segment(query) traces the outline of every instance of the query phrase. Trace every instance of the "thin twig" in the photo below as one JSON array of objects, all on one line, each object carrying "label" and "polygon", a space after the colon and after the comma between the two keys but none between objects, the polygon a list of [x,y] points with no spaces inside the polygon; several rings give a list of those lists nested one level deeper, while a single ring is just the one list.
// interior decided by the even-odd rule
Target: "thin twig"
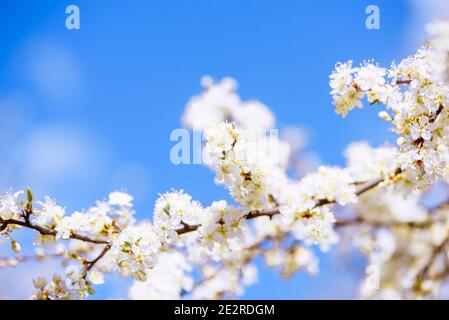
[{"label": "thin twig", "polygon": [[[249,220],[263,216],[272,217],[280,213],[279,209],[280,208],[276,207],[274,208],[257,210],[253,210],[244,216],[245,219]],[[360,185],[356,192],[356,195],[359,196],[368,191],[376,187],[386,179],[384,178],[379,178],[360,184]],[[179,235],[195,231],[201,226],[199,225],[191,225],[183,224],[183,227],[177,230],[177,232]],[[319,199],[314,208],[320,207],[326,205],[335,204],[336,202],[335,200],[323,199]],[[393,173],[392,178],[398,175],[403,171],[399,168]]]},{"label": "thin twig", "polygon": [[95,264],[104,257],[107,252],[111,249],[111,245],[109,244],[107,244],[100,253],[94,260],[86,262],[86,266],[85,268],[83,277],[85,278],[86,277],[88,272],[92,269]]},{"label": "thin twig", "polygon": [[416,278],[417,282],[420,283],[425,279],[426,279],[433,264],[438,255],[442,253],[444,250],[449,244],[449,235],[447,235],[443,242],[439,245],[433,248],[433,250],[431,256],[426,264],[420,271],[417,275]]}]

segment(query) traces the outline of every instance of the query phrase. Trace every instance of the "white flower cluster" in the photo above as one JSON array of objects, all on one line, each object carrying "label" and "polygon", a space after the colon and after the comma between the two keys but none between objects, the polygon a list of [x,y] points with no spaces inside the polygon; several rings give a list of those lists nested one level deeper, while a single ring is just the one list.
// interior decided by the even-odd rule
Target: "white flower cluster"
[{"label": "white flower cluster", "polygon": [[113,242],[110,254],[119,270],[121,275],[126,276],[130,275],[140,281],[145,281],[147,278],[147,270],[151,269],[154,265],[161,247],[161,243],[159,238],[150,224],[146,223],[144,223],[130,227],[122,231]]},{"label": "white flower cluster", "polygon": [[177,230],[182,228],[183,224],[192,226],[200,224],[206,219],[206,213],[199,202],[192,200],[191,196],[181,191],[172,191],[162,195],[157,199],[154,210],[154,225],[159,236],[162,242],[172,242],[178,239]]},{"label": "white flower cluster", "polygon": [[449,20],[437,20],[433,22],[428,24],[426,29],[430,37],[429,41],[429,45],[434,49],[435,64],[437,64],[436,71],[440,75],[439,80],[447,82],[449,81]]},{"label": "white flower cluster", "polygon": [[380,177],[385,177],[395,171],[398,166],[397,162],[395,158],[398,149],[387,145],[376,148],[372,148],[367,142],[354,142],[347,147],[344,153],[350,175],[354,181],[366,181]]},{"label": "white flower cluster", "polygon": [[[448,116],[447,107],[449,103],[449,87],[445,83],[440,81],[438,65],[435,61],[435,52],[431,49],[422,47],[414,56],[406,58],[397,65],[393,64],[389,70],[380,67],[368,62],[354,69],[351,62],[338,65],[332,74],[330,84],[337,113],[344,115],[356,106],[362,107],[361,99],[366,96],[369,103],[381,103],[385,105],[390,113],[383,111],[379,113],[382,118],[392,123],[394,131],[398,135],[397,144],[399,145],[398,164],[410,181],[420,181],[417,187],[424,187],[430,185],[436,180],[447,177],[448,167],[448,151],[449,143],[447,132]],[[390,80],[386,80],[387,75]]]},{"label": "white flower cluster", "polygon": [[19,219],[22,214],[22,207],[19,200],[20,195],[23,194],[23,190],[12,194],[12,191],[9,191],[5,195],[0,196],[0,218],[4,220],[15,219]]},{"label": "white flower cluster", "polygon": [[76,265],[71,265],[66,268],[65,273],[65,279],[58,275],[54,275],[50,282],[43,278],[34,279],[35,292],[31,299],[40,300],[65,300],[82,299],[86,298],[89,294],[94,292],[90,287],[88,282],[84,279],[82,269]]},{"label": "white flower cluster", "polygon": [[[399,188],[394,183],[383,187],[381,192],[371,192],[361,195],[358,200],[352,207],[357,214],[368,221],[379,223],[422,221],[426,219],[427,213],[419,203],[421,201],[422,193],[416,190],[410,192],[409,189]],[[397,163],[395,156],[397,149],[389,146],[384,146],[377,148],[371,148],[367,143],[361,142],[350,144],[345,153],[349,172],[356,181],[364,181],[391,174],[397,167]]]},{"label": "white flower cluster", "polygon": [[303,269],[312,274],[316,274],[318,271],[318,260],[313,251],[306,247],[296,245],[290,249],[286,250],[279,246],[276,246],[264,252],[264,256],[267,266],[272,267],[280,267],[282,271],[282,275],[285,277],[289,277],[296,272]]},{"label": "white flower cluster", "polygon": [[273,181],[272,179],[274,174],[279,173],[278,169],[270,157],[266,157],[260,150],[257,143],[252,135],[238,129],[234,123],[227,123],[223,122],[215,127],[206,130],[206,142],[205,153],[208,159],[208,163],[214,170],[216,174],[216,181],[221,184],[225,184],[228,190],[235,200],[241,204],[244,208],[256,209],[270,206],[270,187]]},{"label": "white flower cluster", "polygon": [[192,98],[188,103],[183,118],[183,122],[187,127],[201,131],[209,127],[212,127],[226,120],[236,122],[239,127],[243,129],[263,130],[268,129],[273,127],[275,120],[274,116],[267,106],[258,101],[241,101],[240,97],[236,94],[237,82],[231,78],[225,78],[216,84],[211,77],[205,76],[201,81],[205,91],[201,94]]},{"label": "white flower cluster", "polygon": [[196,287],[191,294],[192,299],[221,299],[226,293],[232,297],[241,295],[244,291],[244,287],[252,284],[256,281],[258,276],[256,267],[251,264],[248,265],[229,267],[223,270],[217,270],[212,268],[206,272],[205,278],[209,280],[203,283],[202,283]]},{"label": "white flower cluster", "polygon": [[205,220],[199,229],[199,233],[202,239],[202,243],[211,249],[220,249],[222,250],[231,247],[231,250],[234,243],[239,248],[243,240],[245,228],[245,220],[244,215],[247,213],[233,206],[229,206],[224,200],[214,202],[207,209],[207,220]]},{"label": "white flower cluster", "polygon": [[159,255],[157,263],[152,269],[148,271],[148,279],[144,282],[136,281],[130,288],[129,296],[131,299],[160,300],[173,300],[182,298],[182,293],[191,291],[194,285],[192,276],[189,274],[192,270],[192,266],[187,260],[184,255],[179,252],[164,252]]},{"label": "white flower cluster", "polygon": [[306,244],[318,244],[323,251],[327,251],[330,247],[338,241],[338,237],[333,228],[335,220],[333,213],[329,210],[328,206],[319,205],[321,201],[325,200],[330,203],[336,202],[342,205],[357,202],[356,187],[353,183],[354,182],[347,170],[334,167],[320,167],[317,173],[313,173],[305,176],[299,183],[290,185],[282,194],[280,198],[280,212],[287,222],[292,225],[292,232],[296,239],[305,241]]},{"label": "white flower cluster", "polygon": [[[446,205],[433,212],[429,220],[429,211],[423,215],[423,209],[420,204],[416,203],[415,196],[411,196],[411,200],[404,196],[402,210],[405,210],[401,215],[397,215],[397,210],[401,206],[401,202],[387,205],[387,201],[392,199],[389,194],[383,200],[382,195],[379,191],[376,197],[364,200],[363,204],[358,204],[356,210],[362,207],[373,209],[372,214],[365,221],[372,221],[371,225],[367,224],[355,233],[351,232],[350,236],[355,245],[368,257],[368,265],[377,268],[378,286],[373,286],[369,276],[363,282],[360,289],[361,296],[365,298],[396,299],[432,298],[438,297],[438,290],[447,275],[447,249],[445,245],[449,236],[449,209]],[[380,207],[379,212],[382,216],[376,220],[373,213]],[[380,200],[384,206],[376,204]],[[411,209],[411,213],[404,212]]]}]

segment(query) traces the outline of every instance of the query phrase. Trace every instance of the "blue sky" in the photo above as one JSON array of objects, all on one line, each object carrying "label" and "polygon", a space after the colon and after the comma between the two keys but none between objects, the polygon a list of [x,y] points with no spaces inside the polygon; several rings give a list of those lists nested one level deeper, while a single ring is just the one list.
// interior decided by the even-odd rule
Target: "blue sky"
[{"label": "blue sky", "polygon": [[[222,187],[214,185],[212,173],[202,166],[173,166],[169,158],[171,130],[179,127],[184,106],[191,96],[200,92],[199,80],[205,73],[217,78],[230,75],[239,81],[239,93],[244,99],[256,98],[272,108],[277,117],[278,126],[304,126],[310,134],[310,149],[317,152],[325,163],[343,164],[342,151],[352,140],[367,140],[376,146],[389,139],[387,128],[376,116],[377,111],[355,112],[344,120],[334,114],[329,94],[328,77],[336,61],[352,59],[357,63],[372,58],[384,65],[411,53],[423,38],[423,33],[413,33],[435,12],[427,11],[424,17],[420,9],[424,1],[276,1],[272,0],[218,1],[211,0],[169,1],[89,1],[15,0],[0,3],[0,151],[4,163],[0,169],[0,188],[23,188],[30,185],[37,195],[48,194],[67,207],[68,211],[87,207],[116,188],[124,188],[135,194],[139,218],[149,218],[158,193],[174,188],[182,188],[205,204],[227,196]],[[307,298],[346,297],[356,295],[353,279],[364,271],[360,268],[349,268],[331,256],[323,259],[321,275],[312,278],[300,273],[287,283],[272,271],[261,270],[259,284],[249,288],[243,298]],[[81,14],[81,30],[69,31],[65,28],[65,7],[70,4],[78,4]],[[365,7],[370,4],[378,4],[381,14],[381,30],[365,29]],[[106,286],[99,297],[111,297],[112,288]]]}]

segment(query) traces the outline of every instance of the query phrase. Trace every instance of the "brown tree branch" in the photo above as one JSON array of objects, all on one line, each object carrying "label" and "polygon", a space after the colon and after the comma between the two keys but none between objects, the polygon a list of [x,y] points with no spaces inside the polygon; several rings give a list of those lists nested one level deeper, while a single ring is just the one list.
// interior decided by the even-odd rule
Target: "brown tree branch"
[{"label": "brown tree branch", "polygon": [[[258,210],[253,210],[249,212],[243,217],[248,220],[264,216],[272,217],[280,213],[279,209],[280,208],[276,207],[274,208]],[[376,187],[386,179],[384,178],[379,178],[363,183],[353,183],[359,186],[356,192],[356,195],[359,196]],[[181,235],[189,232],[196,231],[201,225],[191,225],[183,224],[183,227],[177,230],[177,234]],[[335,200],[321,199],[317,201],[317,202],[314,208],[321,207],[321,206],[335,204],[336,202]],[[400,174],[402,170],[398,168],[394,172],[391,177],[394,177]]]},{"label": "brown tree branch", "polygon": [[105,255],[111,248],[111,244],[107,244],[100,253],[94,260],[86,262],[85,264],[85,268],[83,276],[83,278],[85,278],[90,270],[91,270],[98,261],[102,259]]},{"label": "brown tree branch", "polygon": [[[38,231],[41,235],[48,236],[56,236],[57,232],[56,230],[37,225],[30,222],[14,219],[2,220],[0,217],[0,223],[1,225],[0,230],[4,230],[8,225],[16,225],[24,227]],[[68,239],[74,239],[92,243],[97,244],[109,244],[109,242],[105,240],[97,239],[82,235],[76,233],[72,233]]]},{"label": "brown tree branch", "polygon": [[[96,244],[105,244],[104,248],[94,260],[86,262],[85,265],[84,277],[86,277],[88,272],[98,261],[102,259],[107,252],[111,249],[111,242],[106,240],[98,239],[93,238],[75,233],[72,233],[69,238]],[[16,225],[35,230],[45,236],[56,236],[58,231],[34,224],[28,219],[24,221],[15,219],[4,220],[0,219],[0,231],[2,231],[9,225]],[[250,220],[259,217],[265,216],[272,217],[280,213],[279,208],[275,206],[275,208],[260,210],[253,210],[247,213],[243,218]],[[363,183],[355,183],[358,187],[355,195],[360,195],[374,188],[384,181],[384,178],[379,178]],[[183,227],[175,231],[180,235],[195,231],[201,226],[199,225],[190,225],[183,223]],[[321,207],[321,206],[335,204],[336,200],[323,199],[319,199],[314,208]],[[401,169],[397,169],[393,174],[393,177],[401,173]],[[342,225],[349,224],[349,220],[347,222],[339,224]],[[359,223],[359,221],[355,220],[351,223]]]},{"label": "brown tree branch", "polygon": [[444,253],[443,251],[444,251],[449,244],[449,234],[448,234],[441,244],[433,248],[433,250],[431,256],[428,261],[420,271],[417,275],[415,279],[416,279],[415,284],[417,287],[417,289],[420,289],[420,286],[424,280],[428,277],[430,270],[434,262],[438,255]]}]

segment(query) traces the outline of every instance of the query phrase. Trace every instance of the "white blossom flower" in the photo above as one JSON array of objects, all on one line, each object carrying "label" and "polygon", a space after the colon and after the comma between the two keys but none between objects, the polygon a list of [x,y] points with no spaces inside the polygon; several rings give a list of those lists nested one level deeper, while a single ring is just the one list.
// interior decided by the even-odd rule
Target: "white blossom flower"
[{"label": "white blossom flower", "polygon": [[91,269],[87,275],[87,279],[95,285],[99,285],[104,283],[104,274],[101,272],[95,269],[92,270]]},{"label": "white blossom flower", "polygon": [[154,227],[162,242],[170,242],[175,241],[178,237],[176,230],[182,228],[183,224],[186,225],[192,226],[200,224],[206,218],[204,210],[199,202],[192,200],[191,196],[185,193],[182,191],[174,191],[163,194],[157,199],[154,210]]},{"label": "white blossom flower", "polygon": [[83,273],[81,268],[77,265],[70,265],[65,269],[66,278],[65,282],[68,289],[72,289],[79,290],[85,287],[85,282],[83,278]]},{"label": "white blossom flower", "polygon": [[134,227],[130,227],[121,232],[113,242],[111,252],[116,261],[116,265],[119,271],[123,276],[130,275],[140,281],[144,281],[147,276],[147,270],[154,266],[158,254],[161,246],[160,240],[150,224],[143,224]]},{"label": "white blossom flower", "polygon": [[132,205],[133,197],[130,195],[124,192],[122,192],[116,191],[109,194],[109,197],[108,202],[110,205],[125,206],[130,206]]},{"label": "white blossom flower", "polygon": [[35,216],[34,221],[40,225],[53,226],[59,222],[63,218],[65,213],[65,209],[55,203],[56,202],[46,195],[44,202],[37,202],[41,207],[39,213]]},{"label": "white blossom flower", "polygon": [[331,211],[330,211],[325,207],[311,217],[309,217],[297,220],[292,226],[292,232],[295,238],[299,240],[304,240],[305,243],[309,245],[313,244],[318,245],[322,251],[328,251],[330,247],[338,242],[338,236],[332,227],[335,222],[335,219]]},{"label": "white blossom flower", "polygon": [[134,282],[129,291],[129,297],[132,299],[146,300],[179,299],[182,297],[182,293],[191,291],[193,287],[193,279],[190,274],[192,267],[183,255],[178,252],[169,252],[160,254],[157,263],[152,269],[148,271],[148,276],[146,282],[136,281]]},{"label": "white blossom flower", "polygon": [[355,77],[355,81],[360,87],[361,91],[366,91],[370,90],[372,91],[376,91],[384,85],[386,72],[383,68],[376,66],[370,63],[365,63],[364,65],[360,66],[357,70]]},{"label": "white blossom flower", "polygon": [[241,129],[266,129],[271,128],[274,124],[274,116],[267,106],[257,101],[241,101],[240,97],[236,94],[237,84],[235,80],[231,78],[225,78],[216,84],[210,77],[204,77],[202,83],[205,91],[201,94],[192,98],[187,105],[183,117],[183,122],[187,127],[202,131],[210,127],[214,127],[220,123],[227,120],[236,122]]},{"label": "white blossom flower", "polygon": [[23,193],[23,191],[21,191],[14,193],[10,190],[8,192],[0,197],[0,218],[4,220],[14,219],[19,218],[22,212],[22,208],[20,204],[19,198]]}]

